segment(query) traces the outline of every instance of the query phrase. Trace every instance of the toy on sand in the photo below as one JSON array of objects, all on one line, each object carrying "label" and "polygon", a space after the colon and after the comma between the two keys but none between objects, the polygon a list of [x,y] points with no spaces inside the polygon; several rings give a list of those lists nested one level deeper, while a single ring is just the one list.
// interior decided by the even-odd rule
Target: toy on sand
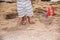
[{"label": "toy on sand", "polygon": [[[55,13],[55,9],[53,5],[51,9],[52,9],[52,16],[53,16],[57,15]],[[48,7],[47,16],[50,16],[51,15],[50,11],[50,7]]]},{"label": "toy on sand", "polygon": [[42,16],[46,17],[47,19],[48,17],[46,13],[45,12]]},{"label": "toy on sand", "polygon": [[[43,17],[49,18],[47,17],[51,16],[55,16],[56,14],[55,13],[55,9],[53,5],[51,9],[50,8],[49,6],[48,9],[48,10],[44,12],[44,14],[42,16]],[[41,16],[40,15],[37,16],[37,17],[40,21]],[[52,8],[52,15],[50,11]]]},{"label": "toy on sand", "polygon": [[48,16],[52,15],[50,13],[50,7],[48,7],[47,16]]},{"label": "toy on sand", "polygon": [[53,5],[52,8],[52,16],[53,16],[57,15],[55,13],[55,9]]},{"label": "toy on sand", "polygon": [[38,15],[37,18],[40,19],[41,17],[42,16]]}]

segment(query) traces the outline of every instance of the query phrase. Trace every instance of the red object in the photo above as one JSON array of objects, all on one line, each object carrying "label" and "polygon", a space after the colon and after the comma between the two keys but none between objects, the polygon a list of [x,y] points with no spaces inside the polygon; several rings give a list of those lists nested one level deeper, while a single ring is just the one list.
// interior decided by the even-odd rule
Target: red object
[{"label": "red object", "polygon": [[47,16],[50,16],[50,7],[48,7]]},{"label": "red object", "polygon": [[53,5],[52,7],[52,16],[55,16],[56,15],[54,11],[55,11],[55,9]]}]

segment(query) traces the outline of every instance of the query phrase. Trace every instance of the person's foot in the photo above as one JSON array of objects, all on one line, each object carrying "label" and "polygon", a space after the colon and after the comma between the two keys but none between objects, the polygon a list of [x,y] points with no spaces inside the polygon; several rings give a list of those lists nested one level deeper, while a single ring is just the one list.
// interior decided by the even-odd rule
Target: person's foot
[{"label": "person's foot", "polygon": [[18,20],[18,24],[21,25],[22,23],[22,18],[19,18]]},{"label": "person's foot", "polygon": [[25,25],[27,21],[27,19],[25,15],[22,19],[22,25]]},{"label": "person's foot", "polygon": [[34,19],[33,21],[33,17],[28,17],[28,20],[30,24],[35,24]]}]

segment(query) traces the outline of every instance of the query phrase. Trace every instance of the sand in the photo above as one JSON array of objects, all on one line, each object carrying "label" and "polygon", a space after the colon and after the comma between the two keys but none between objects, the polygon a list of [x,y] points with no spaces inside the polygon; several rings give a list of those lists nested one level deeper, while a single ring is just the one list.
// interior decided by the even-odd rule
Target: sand
[{"label": "sand", "polygon": [[[37,4],[33,4],[33,11],[35,11],[35,14],[37,14],[37,15],[34,15],[34,19],[36,23],[35,24],[30,24],[27,22],[27,24],[26,25],[20,25],[20,26],[17,24],[18,18],[17,17],[16,3],[5,3],[5,2],[0,3],[1,7],[0,9],[1,11],[0,11],[0,14],[1,16],[0,16],[0,40],[60,40],[60,14],[59,14],[60,12],[59,11],[60,11],[60,9],[59,9],[60,7],[59,6],[60,6],[60,4],[57,3],[55,4],[55,3],[51,3],[51,2],[42,2]],[[52,16],[47,18],[44,17],[41,17],[40,22],[39,19],[36,17],[39,14],[38,11],[35,11],[36,8],[39,8],[43,10],[47,10],[47,7],[53,4],[55,7],[57,9],[55,10],[56,16]],[[9,15],[9,14],[14,14],[13,16],[12,15],[11,16],[8,16],[8,19],[6,19],[6,15]],[[57,4],[58,4],[58,5]],[[38,9],[37,9],[38,10]],[[16,14],[16,15],[15,15]],[[10,18],[9,17],[10,17]]]}]

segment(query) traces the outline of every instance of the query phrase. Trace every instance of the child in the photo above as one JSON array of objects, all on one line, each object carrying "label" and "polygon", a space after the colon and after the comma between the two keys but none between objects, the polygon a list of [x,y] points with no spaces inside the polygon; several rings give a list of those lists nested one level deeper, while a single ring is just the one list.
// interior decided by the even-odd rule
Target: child
[{"label": "child", "polygon": [[33,17],[32,19],[33,14],[31,2],[31,0],[17,0],[17,8],[19,20],[19,22],[18,20],[19,24],[26,24],[27,20],[26,18],[28,15],[28,19],[29,23],[34,24]]}]

